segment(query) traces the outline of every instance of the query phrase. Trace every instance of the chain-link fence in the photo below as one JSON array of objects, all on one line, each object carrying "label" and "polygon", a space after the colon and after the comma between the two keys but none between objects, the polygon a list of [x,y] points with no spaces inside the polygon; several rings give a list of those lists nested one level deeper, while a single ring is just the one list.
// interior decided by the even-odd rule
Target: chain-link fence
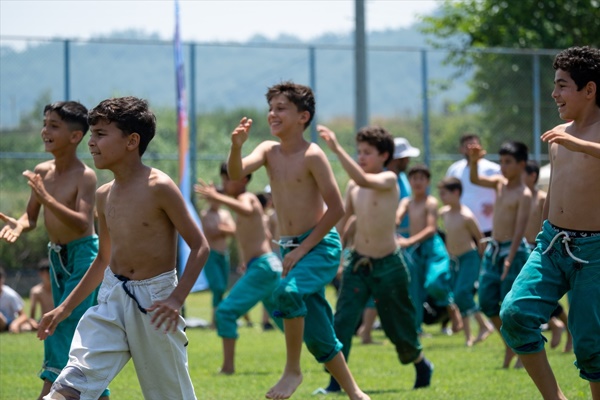
[{"label": "chain-link fence", "polygon": [[[439,49],[378,44],[367,48],[368,113],[371,123],[384,125],[394,136],[403,136],[423,151],[418,161],[427,161],[433,173],[432,186],[442,177],[451,162],[461,157],[457,152],[459,137],[466,132],[479,133],[493,160],[501,141],[520,140],[527,144],[533,157],[544,163],[547,148],[537,139],[541,133],[560,122],[550,93],[554,74],[552,60],[557,50],[532,50],[484,49],[471,52],[471,62],[459,67],[443,63],[449,53]],[[42,105],[54,101],[67,99],[78,100],[90,108],[107,97],[133,95],[148,99],[154,110],[160,110],[159,131],[145,158],[151,164],[177,178],[175,106],[176,91],[173,42],[143,39],[63,40],[0,36],[0,210],[22,210],[28,195],[27,187],[20,177],[20,171],[31,169],[42,159],[51,157],[43,153],[39,133]],[[185,43],[184,51],[191,134],[196,140],[194,148],[196,175],[208,179],[218,179],[218,166],[228,152],[228,135],[244,112],[254,113],[256,119],[266,119],[265,89],[277,82],[291,80],[312,86],[318,102],[315,122],[332,124],[340,129],[343,144],[350,152],[353,147],[355,103],[354,56],[353,45],[333,40],[331,44],[323,42],[313,45],[301,43]],[[337,162],[332,163],[342,191],[348,179]],[[261,190],[267,182],[267,176],[259,174],[253,181],[250,189]],[[226,125],[214,123],[208,116],[221,113]],[[112,178],[109,173],[98,171],[100,184]],[[85,162],[92,163],[83,144],[79,150]],[[309,136],[316,139],[313,126]],[[238,110],[240,114],[229,115],[232,110]]]}]

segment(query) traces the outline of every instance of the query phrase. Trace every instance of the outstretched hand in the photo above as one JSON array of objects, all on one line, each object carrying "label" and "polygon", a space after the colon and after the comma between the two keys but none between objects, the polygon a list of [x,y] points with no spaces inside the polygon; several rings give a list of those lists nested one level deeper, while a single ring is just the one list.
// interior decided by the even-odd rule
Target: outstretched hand
[{"label": "outstretched hand", "polygon": [[240,122],[238,126],[233,131],[231,136],[232,144],[241,147],[248,138],[249,134],[252,124],[252,119],[248,119],[247,117],[243,117]]},{"label": "outstretched hand", "polygon": [[50,196],[46,190],[43,180],[40,174],[38,174],[29,170],[26,170],[21,174],[26,177],[28,181],[28,185],[31,187],[37,198],[40,203],[44,204],[45,200]]},{"label": "outstretched hand", "polygon": [[201,179],[198,179],[198,183],[194,186],[194,191],[199,194],[202,198],[207,199],[214,199],[215,195],[218,193],[217,190],[212,182],[210,184],[205,182]]},{"label": "outstretched hand", "polygon": [[574,151],[581,151],[581,140],[569,134],[562,129],[556,129],[556,128],[546,132],[541,136],[541,140],[545,142],[551,143],[555,143],[563,146],[569,150]]},{"label": "outstretched hand", "polygon": [[43,315],[43,316],[39,323],[37,333],[37,337],[41,340],[45,340],[49,336],[53,334],[58,324],[70,315],[70,313],[66,314],[60,308],[56,308]]},{"label": "outstretched hand", "polygon": [[4,221],[5,224],[0,231],[0,239],[8,242],[9,243],[14,243],[18,238],[22,232],[23,228],[21,224],[15,219],[0,212],[0,220]]},{"label": "outstretched hand", "polygon": [[330,149],[335,152],[338,148],[339,144],[336,137],[335,133],[324,125],[317,125],[317,132],[318,130],[320,136],[325,142]]},{"label": "outstretched hand", "polygon": [[149,312],[154,312],[151,322],[158,330],[164,325],[164,332],[167,333],[170,331],[175,332],[179,321],[179,309],[183,306],[170,297],[166,299],[154,302],[150,307],[146,309]]},{"label": "outstretched hand", "polygon": [[471,144],[467,146],[467,151],[468,157],[470,162],[475,162],[483,158],[487,153],[479,144]]}]

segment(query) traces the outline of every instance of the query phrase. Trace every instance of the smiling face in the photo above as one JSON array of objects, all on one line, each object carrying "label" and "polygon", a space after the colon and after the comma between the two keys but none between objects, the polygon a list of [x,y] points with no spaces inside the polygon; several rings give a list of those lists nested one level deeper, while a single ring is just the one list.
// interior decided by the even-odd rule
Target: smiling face
[{"label": "smiling face", "polygon": [[271,134],[277,137],[285,136],[289,132],[296,132],[297,130],[304,131],[304,126],[308,120],[310,113],[307,111],[300,112],[295,104],[290,101],[285,95],[280,94],[273,97],[269,103],[268,123],[270,127]]},{"label": "smiling face", "polygon": [[49,111],[44,114],[43,126],[41,130],[41,136],[44,143],[45,151],[48,152],[53,152],[61,149],[71,144],[76,138],[74,138],[74,132],[67,122],[63,121],[56,111]]},{"label": "smiling face", "polygon": [[554,88],[552,92],[552,96],[557,105],[560,118],[564,120],[574,120],[578,118],[580,110],[582,110],[585,104],[586,92],[585,87],[578,91],[576,83],[571,77],[570,73],[561,69],[557,69],[555,73]]},{"label": "smiling face", "polygon": [[[91,135],[88,143],[89,151],[93,157],[95,168],[104,169],[109,169],[116,162],[122,160],[129,150],[128,147],[131,143],[132,136],[136,134],[125,135],[115,124],[104,119],[100,119],[96,124],[90,126]],[[136,149],[134,154],[139,154]]]}]

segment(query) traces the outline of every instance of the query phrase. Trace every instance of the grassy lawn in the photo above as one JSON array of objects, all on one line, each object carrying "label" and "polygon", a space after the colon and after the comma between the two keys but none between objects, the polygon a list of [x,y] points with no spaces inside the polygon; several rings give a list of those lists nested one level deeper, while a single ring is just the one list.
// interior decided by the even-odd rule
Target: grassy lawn
[{"label": "grassy lawn", "polygon": [[[384,344],[363,346],[356,338],[351,354],[350,367],[360,386],[374,399],[509,399],[516,400],[541,398],[527,374],[524,370],[504,370],[500,368],[504,350],[498,334],[494,334],[486,341],[471,348],[465,348],[462,332],[450,337],[440,335],[438,325],[426,329],[433,337],[422,340],[426,354],[436,366],[431,388],[413,391],[414,371],[413,366],[400,366],[393,348],[380,330],[374,331],[374,339]],[[191,329],[187,330],[189,341],[188,351],[190,373],[199,399],[221,400],[261,399],[269,388],[278,380],[284,364],[284,335],[277,331],[262,332],[259,324],[261,308],[257,307],[250,313],[255,324],[253,328],[241,327],[237,351],[237,372],[233,377],[216,374],[221,362],[221,342],[214,331],[203,329]],[[0,399],[36,399],[42,383],[36,374],[40,368],[44,346],[31,332],[18,335],[4,334],[0,335]],[[573,364],[574,355],[560,352],[565,338],[557,350],[548,350],[550,361],[565,393],[569,399],[591,399],[588,383],[580,378]],[[327,384],[328,376],[307,351],[303,348],[302,366],[305,379],[294,395],[293,399],[318,399],[324,396],[311,396],[312,391]],[[129,363],[110,385],[113,400],[143,399],[133,365]],[[204,292],[191,294],[186,304],[187,315],[208,320],[210,315],[210,293]],[[328,293],[333,305],[334,298],[333,291],[329,288]],[[332,395],[328,398],[346,398]]]}]

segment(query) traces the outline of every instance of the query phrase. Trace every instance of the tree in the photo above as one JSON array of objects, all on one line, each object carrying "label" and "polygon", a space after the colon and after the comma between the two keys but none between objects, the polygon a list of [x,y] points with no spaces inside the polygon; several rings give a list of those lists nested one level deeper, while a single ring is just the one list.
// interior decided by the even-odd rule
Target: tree
[{"label": "tree", "polygon": [[552,62],[554,55],[561,49],[577,45],[588,45],[596,47],[600,44],[600,0],[532,0],[528,1],[512,0],[468,0],[460,1],[444,0],[436,14],[423,18],[423,32],[429,35],[431,45],[450,51],[444,62],[460,67],[461,73],[473,70],[473,77],[470,83],[471,91],[467,104],[480,106],[492,133],[492,142],[496,149],[499,143],[509,138],[521,140],[532,146],[533,109],[532,68],[535,53],[539,58],[541,94],[541,124],[542,132],[559,122],[554,102],[550,96],[553,85],[554,72]]}]

